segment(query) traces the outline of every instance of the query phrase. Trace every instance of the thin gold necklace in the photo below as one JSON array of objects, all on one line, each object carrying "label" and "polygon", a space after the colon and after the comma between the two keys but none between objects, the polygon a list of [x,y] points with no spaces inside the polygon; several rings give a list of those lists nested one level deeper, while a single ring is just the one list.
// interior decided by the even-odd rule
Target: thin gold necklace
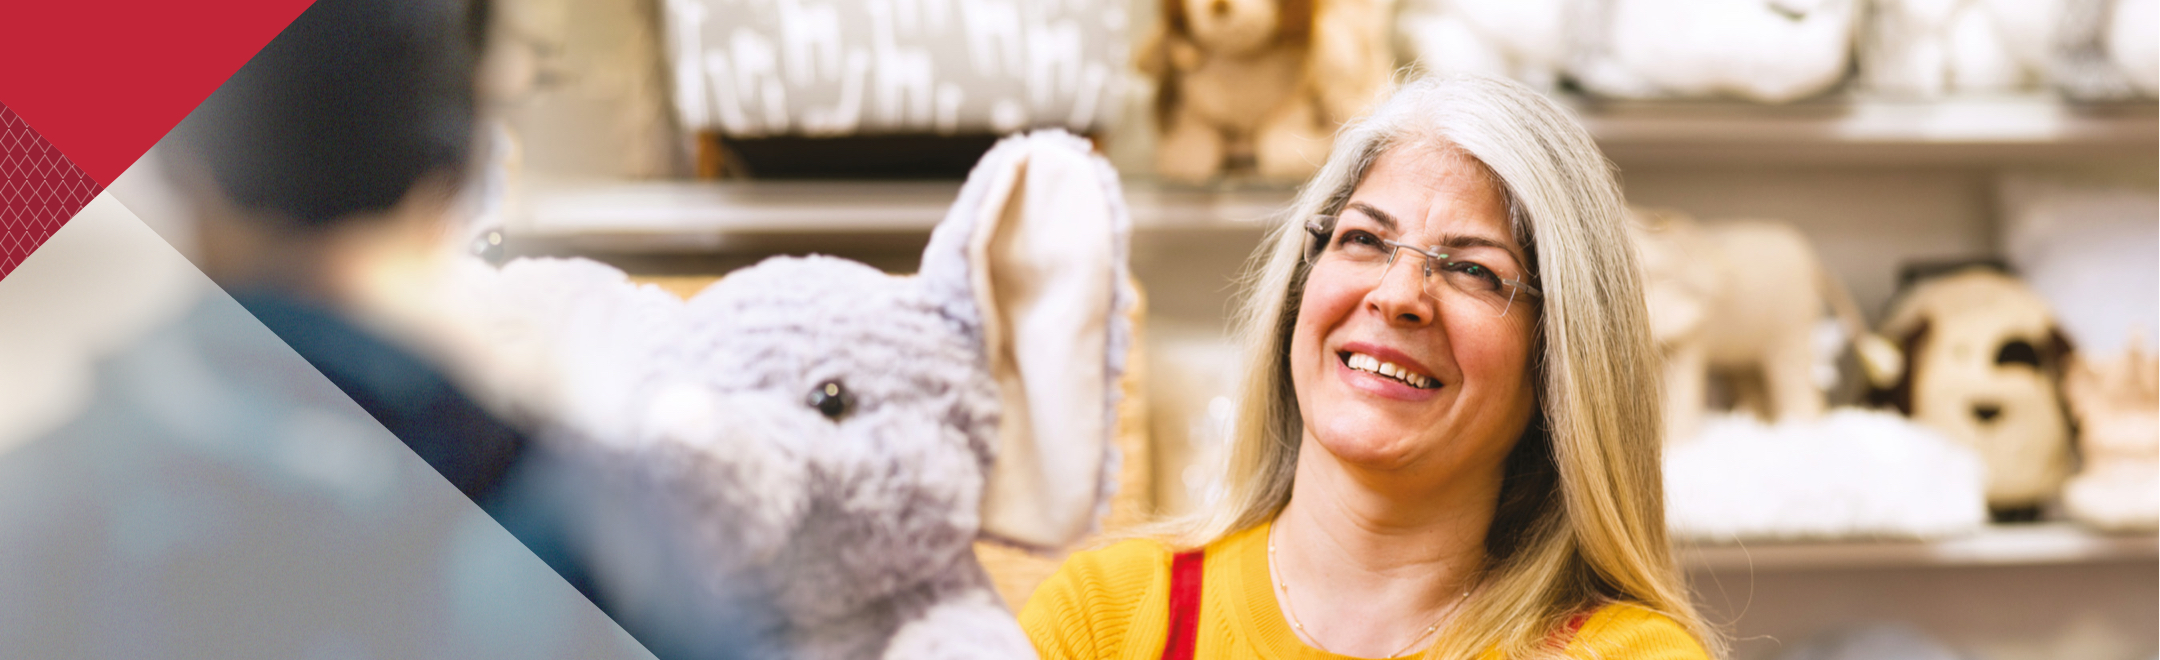
[{"label": "thin gold necklace", "polygon": [[[1288,583],[1280,576],[1276,558],[1275,527],[1271,524],[1267,539],[1267,546],[1270,574],[1281,596],[1284,611],[1288,616],[1290,624],[1303,640],[1324,652],[1335,655],[1342,655],[1325,647],[1314,634],[1304,627],[1295,612],[1295,607],[1289,596],[1290,589]],[[1414,637],[1402,648],[1384,657],[1390,658],[1399,657],[1414,648],[1421,642],[1434,634],[1449,614],[1468,597],[1470,591],[1464,590],[1457,601],[1442,611],[1426,629]]]}]

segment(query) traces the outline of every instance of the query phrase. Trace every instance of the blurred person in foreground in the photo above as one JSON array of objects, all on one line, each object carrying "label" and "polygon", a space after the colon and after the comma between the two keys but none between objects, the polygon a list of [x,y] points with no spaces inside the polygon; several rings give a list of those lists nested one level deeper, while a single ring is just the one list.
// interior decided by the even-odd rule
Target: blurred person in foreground
[{"label": "blurred person in foreground", "polygon": [[[444,246],[474,142],[476,79],[488,26],[487,0],[321,0],[310,7],[197,109],[173,134],[171,178],[196,211],[201,269],[232,298],[213,292],[183,319],[101,363],[93,404],[73,423],[0,459],[0,649],[30,657],[638,657],[647,647],[663,658],[739,657],[749,647],[747,601],[679,581],[667,556],[633,566],[599,563],[597,529],[636,530],[637,505],[485,408],[422,351],[396,339],[402,293],[424,287]],[[610,580],[648,584],[636,603],[611,602]],[[587,597],[620,622],[620,630],[581,601]]]},{"label": "blurred person in foreground", "polygon": [[1473,76],[1411,81],[1341,132],[1331,156],[1257,254],[1240,322],[1247,364],[1223,499],[1146,537],[1075,555],[1037,591],[1020,616],[1045,657],[1434,658],[1706,658],[1719,649],[1717,637],[1696,613],[1666,540],[1660,475],[1657,365],[1635,259],[1623,230],[1622,197],[1609,166],[1584,129],[1554,102],[1517,83]]}]

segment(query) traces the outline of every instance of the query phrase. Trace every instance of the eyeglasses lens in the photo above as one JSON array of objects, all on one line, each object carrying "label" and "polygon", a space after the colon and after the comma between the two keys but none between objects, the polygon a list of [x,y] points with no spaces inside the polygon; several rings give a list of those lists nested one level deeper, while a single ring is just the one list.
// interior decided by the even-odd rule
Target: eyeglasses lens
[{"label": "eyeglasses lens", "polygon": [[1333,217],[1324,216],[1307,224],[1307,229],[1322,246],[1318,252],[1320,261],[1371,278],[1376,284],[1383,283],[1395,264],[1407,252],[1416,263],[1423,291],[1434,299],[1444,301],[1469,300],[1499,316],[1506,316],[1520,292],[1518,284],[1479,263],[1453,260],[1446,253],[1432,252],[1407,244],[1381,239],[1362,232],[1345,235],[1337,233]]},{"label": "eyeglasses lens", "polygon": [[1421,279],[1425,293],[1435,299],[1444,301],[1461,300],[1473,301],[1497,316],[1503,316],[1509,311],[1515,291],[1513,286],[1502,281],[1490,271],[1474,263],[1449,261],[1443,257],[1437,260],[1431,255],[1406,245],[1390,245],[1386,259],[1375,267],[1376,282],[1385,280],[1396,261],[1413,261]]}]

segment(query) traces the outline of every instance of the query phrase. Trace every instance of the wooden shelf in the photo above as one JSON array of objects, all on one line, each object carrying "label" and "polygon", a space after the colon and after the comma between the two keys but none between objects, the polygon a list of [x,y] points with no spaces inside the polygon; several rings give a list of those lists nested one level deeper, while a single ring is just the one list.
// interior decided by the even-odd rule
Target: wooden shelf
[{"label": "wooden shelf", "polygon": [[[769,244],[758,239],[776,236],[823,237],[926,233],[942,219],[959,192],[960,182],[762,181],[694,182],[690,181],[624,182],[549,182],[520,201],[526,212],[513,216],[507,233],[521,240],[618,251],[721,252]],[[1208,189],[1159,185],[1145,181],[1126,181],[1123,189],[1137,231],[1196,230],[1260,230],[1292,200],[1292,189]]]},{"label": "wooden shelf", "polygon": [[941,220],[959,190],[959,182],[831,182],[753,181],[735,182],[651,181],[647,182],[540,182],[520,202],[525,212],[512,215],[506,230],[514,239],[605,250],[673,252],[730,251],[738,240],[766,235],[922,234]]},{"label": "wooden shelf", "polygon": [[2068,522],[2014,525],[1995,525],[1968,536],[1928,541],[1909,540],[1739,543],[1682,545],[1679,552],[1682,564],[1692,569],[1722,572],[1823,570],[1957,566],[2040,565],[2160,560],[2160,537],[2153,534],[2102,534]]},{"label": "wooden shelf", "polygon": [[1928,101],[1841,98],[1772,106],[1725,102],[1606,102],[1577,99],[1568,100],[1609,157],[1619,163],[1728,162],[1859,164],[1949,164],[1990,165],[2128,158],[2152,159],[2160,145],[2160,107],[2152,103],[2069,104],[2046,96],[2000,96]]},{"label": "wooden shelf", "polygon": [[[1834,99],[1773,106],[1720,102],[1609,102],[1567,98],[1612,160],[1622,165],[1762,163],[1905,164],[1984,167],[2038,163],[2111,163],[2129,159],[2147,165],[2160,153],[2160,106],[2150,103],[2076,105],[2041,97],[1995,97],[1933,102]],[[960,182],[768,181],[534,182],[528,183],[507,228],[514,238],[578,249],[668,253],[756,251],[776,236],[821,240],[882,235],[920,236],[940,221],[959,190]],[[1124,189],[1138,231],[1258,231],[1289,203],[1290,188],[1194,188],[1128,178]]]}]

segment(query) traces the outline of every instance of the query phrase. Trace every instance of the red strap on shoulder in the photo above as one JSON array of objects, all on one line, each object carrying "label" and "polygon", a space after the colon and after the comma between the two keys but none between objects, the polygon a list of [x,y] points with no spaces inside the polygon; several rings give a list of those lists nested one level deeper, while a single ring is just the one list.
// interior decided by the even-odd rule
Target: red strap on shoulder
[{"label": "red strap on shoulder", "polygon": [[1574,638],[1596,610],[1592,609],[1578,613],[1571,617],[1561,629],[1554,631],[1551,637],[1552,646],[1556,649],[1564,649]]},{"label": "red strap on shoulder", "polygon": [[1204,549],[1176,554],[1173,560],[1169,598],[1168,632],[1162,656],[1163,660],[1193,660],[1196,648],[1202,590]]}]

